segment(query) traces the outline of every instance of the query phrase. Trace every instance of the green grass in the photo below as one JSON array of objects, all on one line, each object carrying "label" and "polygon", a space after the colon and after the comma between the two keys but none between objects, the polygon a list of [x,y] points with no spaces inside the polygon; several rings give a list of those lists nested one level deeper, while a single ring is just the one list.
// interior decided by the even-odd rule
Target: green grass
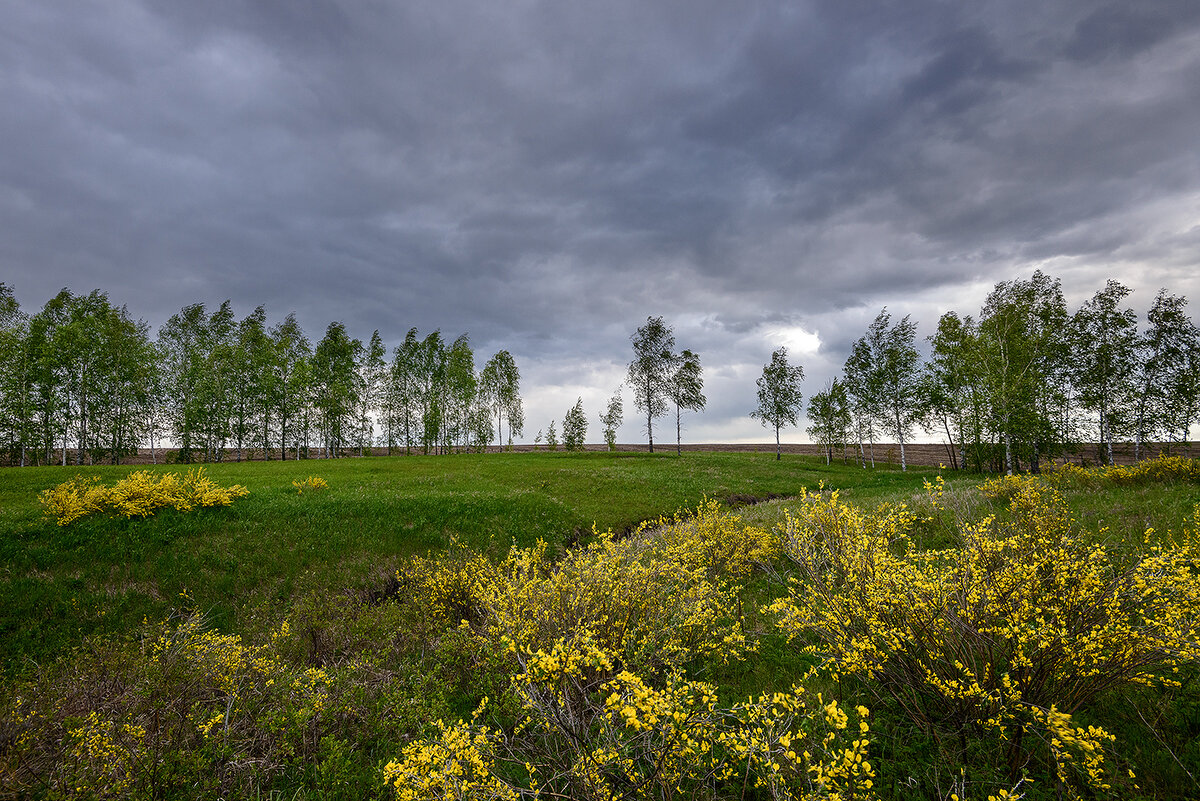
[{"label": "green grass", "polygon": [[[13,468],[0,472],[0,646],[3,674],[17,675],[97,634],[121,633],[182,608],[202,610],[221,630],[252,631],[255,621],[284,616],[294,599],[307,595],[368,589],[381,585],[405,556],[444,548],[453,538],[495,554],[542,539],[559,548],[591,533],[592,526],[620,532],[646,520],[698,505],[706,497],[722,500],[795,495],[802,486],[842,488],[846,497],[865,504],[890,495],[916,492],[929,471],[867,470],[793,455],[777,462],[771,453],[694,453],[665,455],[558,452],[213,464],[206,469],[217,483],[246,485],[251,494],[229,507],[182,513],[167,509],[146,520],[86,518],[63,528],[44,518],[36,494],[82,472],[112,482],[140,467]],[[326,478],[329,490],[299,495],[291,482],[311,475]]]},{"label": "green grass", "polygon": [[[934,512],[921,485],[937,471],[857,468],[794,455],[776,463],[773,453],[577,454],[545,453],[210,464],[208,472],[219,484],[245,484],[251,493],[228,508],[162,513],[147,520],[86,519],[63,529],[44,519],[36,494],[81,472],[112,481],[139,468],[48,468],[0,470],[0,688],[36,688],[64,721],[89,709],[154,708],[174,673],[144,679],[137,632],[177,611],[201,610],[207,625],[263,643],[285,618],[295,630],[278,655],[289,665],[327,667],[337,693],[311,753],[294,755],[237,797],[358,798],[380,794],[380,766],[435,719],[471,714],[483,695],[502,700],[510,671],[502,655],[457,629],[418,631],[420,598],[370,603],[406,556],[444,549],[454,539],[500,556],[513,542],[524,546],[541,538],[557,549],[590,535],[591,527],[624,531],[642,521],[697,506],[705,497],[738,503],[774,496],[779,500],[739,509],[743,522],[769,527],[780,521],[800,487],[837,489],[851,505],[908,502],[918,518],[913,535],[918,548],[949,548],[958,542],[955,520],[1006,514],[1004,503],[987,501],[975,488],[986,477],[946,472],[945,513]],[[1200,665],[1183,671],[1181,688],[1120,688],[1078,715],[1118,734],[1112,769],[1137,768],[1144,798],[1195,798],[1200,761]],[[805,680],[810,691],[872,708],[872,760],[883,767],[877,787],[884,798],[947,797],[938,746],[866,683],[823,676]],[[723,699],[776,691],[802,679],[816,660],[778,633],[759,607],[782,590],[757,572],[743,584],[739,609],[758,646],[746,659],[688,665],[691,677],[716,683]],[[1136,486],[1097,486],[1064,493],[1080,527],[1118,545],[1139,542],[1146,528],[1181,531],[1200,499],[1200,484],[1152,483]],[[193,796],[187,748],[166,760],[182,772],[174,797]],[[298,496],[291,482],[313,474],[328,480],[328,491]],[[46,773],[62,759],[50,735]],[[1031,791],[1030,799],[1053,797],[1049,784]],[[141,691],[150,701],[118,697]],[[69,699],[64,713],[52,699]]]}]

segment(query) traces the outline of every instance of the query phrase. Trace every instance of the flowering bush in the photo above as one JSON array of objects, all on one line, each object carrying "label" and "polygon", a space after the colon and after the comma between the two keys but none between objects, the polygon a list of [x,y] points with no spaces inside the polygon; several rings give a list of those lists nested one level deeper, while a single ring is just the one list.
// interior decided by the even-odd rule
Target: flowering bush
[{"label": "flowering bush", "polygon": [[438,723],[432,737],[407,746],[385,770],[385,780],[399,798],[516,798],[526,794],[591,799],[688,796],[703,787],[747,782],[777,798],[870,797],[873,771],[866,757],[868,728],[863,707],[855,730],[834,701],[810,702],[801,687],[723,707],[712,685],[686,679],[683,668],[696,660],[739,659],[749,647],[739,619],[729,612],[737,606],[736,588],[727,575],[746,575],[754,564],[778,552],[778,539],[707,502],[693,515],[646,525],[622,540],[598,532],[593,542],[554,560],[543,541],[533,548],[513,548],[498,566],[460,545],[438,560],[413,560],[399,579],[444,626],[469,626],[504,644],[515,666],[508,692],[521,710],[514,725],[498,730],[473,722]]},{"label": "flowering bush", "polygon": [[743,577],[749,575],[755,566],[769,562],[779,554],[779,540],[769,529],[743,524],[740,516],[721,509],[717,501],[708,499],[690,515],[677,514],[673,519],[663,519],[643,526],[635,536],[652,537],[667,560],[704,567],[710,576]]},{"label": "flowering bush", "polygon": [[1161,455],[1156,458],[1141,461],[1129,466],[1113,466],[1102,468],[1098,471],[1103,479],[1110,483],[1117,485],[1183,481],[1194,482],[1200,481],[1200,460]]},{"label": "flowering bush", "polygon": [[[1038,479],[1057,490],[1098,488],[1105,486],[1124,486],[1154,483],[1200,482],[1200,460],[1172,456],[1160,455],[1156,458],[1143,460],[1129,466],[1109,466],[1089,469],[1070,463],[1063,464],[1041,474]],[[1015,475],[995,478],[985,482],[980,488],[984,495],[995,500],[1006,501],[1033,477]]]},{"label": "flowering bush", "polygon": [[85,478],[81,475],[39,494],[39,499],[48,517],[54,518],[59,526],[64,526],[84,516],[106,513],[114,517],[149,517],[159,509],[169,506],[183,512],[197,507],[228,506],[236,498],[248,495],[248,490],[240,485],[221,487],[206,476],[203,467],[188,471],[182,478],[176,473],[165,473],[156,478],[150,471],[136,471],[111,486],[104,486],[98,477]]},{"label": "flowering bush", "polygon": [[27,686],[13,699],[2,704],[6,750],[0,752],[0,797],[101,798],[227,796],[229,790],[267,777],[285,763],[305,757],[327,707],[331,678],[324,670],[288,664],[277,656],[281,641],[291,636],[286,621],[279,626],[267,644],[249,645],[239,637],[208,630],[195,615],[180,622],[152,626],[134,650],[114,649],[100,655],[101,661],[82,674],[64,676],[61,686]]},{"label": "flowering bush", "polygon": [[293,480],[292,485],[297,488],[299,494],[303,494],[307,489],[310,493],[328,489],[328,484],[324,478],[313,475],[301,480]]},{"label": "flowering bush", "polygon": [[1170,547],[1144,546],[1137,558],[1122,560],[1077,530],[1060,495],[1036,478],[1007,477],[994,484],[1010,494],[1011,521],[1002,524],[993,517],[960,525],[961,546],[934,552],[913,552],[907,547],[906,516],[901,508],[866,514],[840,504],[836,495],[804,497],[797,516],[789,519],[783,531],[785,553],[797,571],[787,582],[788,594],[770,607],[789,637],[816,639],[809,649],[825,657],[833,673],[860,675],[881,687],[923,728],[947,742],[987,731],[1004,744],[1010,781],[1016,779],[1039,742],[1047,746],[1063,785],[1104,789],[1102,746],[1111,736],[1099,729],[1074,726],[1069,715],[1108,689],[1126,683],[1170,682],[1171,668],[1200,659],[1200,639],[1193,624],[1200,612],[1200,538],[1190,531]]},{"label": "flowering bush", "polygon": [[604,800],[691,797],[719,786],[752,787],[776,799],[871,799],[874,771],[867,757],[869,724],[865,707],[856,709],[857,726],[835,701],[810,700],[802,687],[722,707],[712,684],[690,681],[674,670],[659,684],[625,670],[586,690],[591,677],[610,673],[614,657],[589,641],[575,647],[563,645],[530,656],[514,683],[525,714],[509,732],[493,730],[474,721],[446,725],[439,720],[435,736],[412,744],[384,768],[384,779],[399,799],[448,798],[514,799],[527,796]]},{"label": "flowering bush", "polygon": [[690,564],[673,560],[650,538],[639,537],[617,541],[607,532],[587,546],[573,550],[557,561],[550,558],[544,542],[530,549],[514,549],[499,567],[497,579],[485,601],[494,630],[512,644],[514,650],[524,654],[552,649],[560,640],[574,646],[588,639],[628,667],[656,672],[706,655],[738,655],[746,644],[740,621],[730,614],[736,607],[735,587],[726,580],[710,578],[700,559]]}]

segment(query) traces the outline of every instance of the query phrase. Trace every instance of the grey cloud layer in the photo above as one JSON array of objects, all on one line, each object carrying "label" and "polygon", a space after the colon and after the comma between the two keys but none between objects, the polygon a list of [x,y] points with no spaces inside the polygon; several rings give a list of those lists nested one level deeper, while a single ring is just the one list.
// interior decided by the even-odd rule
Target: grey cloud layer
[{"label": "grey cloud layer", "polygon": [[[364,338],[376,327],[393,343],[411,326],[469,332],[480,347],[510,347],[530,362],[620,363],[632,329],[650,314],[709,321],[686,332],[712,349],[705,363],[762,364],[771,349],[753,334],[780,324],[820,326],[828,365],[882,304],[903,315],[907,301],[970,311],[966,290],[1040,267],[1065,270],[1068,289],[1090,293],[1113,273],[1139,285],[1146,304],[1159,284],[1195,296],[1200,204],[1200,6],[1193,2],[850,3],[310,3],[269,2],[28,4],[6,2],[0,44],[0,151],[0,269],[27,305],[38,305],[62,286],[100,288],[155,324],[187,303],[232,298],[244,311],[262,302],[276,318],[294,309],[312,334],[339,318]],[[712,412],[753,401],[717,398]]]}]

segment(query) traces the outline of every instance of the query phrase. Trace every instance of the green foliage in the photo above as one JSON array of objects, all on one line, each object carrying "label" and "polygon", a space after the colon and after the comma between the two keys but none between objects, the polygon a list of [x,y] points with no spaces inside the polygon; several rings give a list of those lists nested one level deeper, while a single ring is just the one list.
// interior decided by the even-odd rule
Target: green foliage
[{"label": "green foliage", "polygon": [[1120,309],[1119,304],[1131,293],[1128,288],[1111,278],[1104,288],[1083,304],[1071,319],[1069,334],[1072,345],[1071,372],[1079,406],[1095,415],[1102,456],[1110,465],[1113,460],[1112,439],[1132,426],[1137,339],[1137,316],[1131,309]]},{"label": "green foliage", "polygon": [[582,399],[579,398],[574,406],[563,417],[563,443],[566,451],[582,451],[585,447],[588,422],[583,410]]},{"label": "green foliage", "polygon": [[677,364],[677,358],[674,353],[675,339],[671,327],[665,324],[662,317],[648,317],[645,325],[637,329],[631,337],[635,357],[628,366],[627,381],[633,390],[635,407],[646,415],[646,430],[649,442],[649,450],[653,453],[653,420],[667,412],[667,402],[671,395],[671,380]]},{"label": "green foliage", "polygon": [[600,415],[600,421],[603,427],[605,441],[609,451],[616,451],[616,433],[623,420],[623,402],[619,389],[609,400],[605,412]]},{"label": "green foliage", "polygon": [[757,419],[775,429],[777,450],[776,457],[780,459],[779,432],[784,425],[796,425],[802,406],[802,394],[799,386],[805,375],[800,365],[790,366],[787,360],[787,351],[784,346],[773,352],[771,362],[763,366],[763,374],[756,380],[758,405],[750,416]]},{"label": "green foliage", "polygon": [[1136,400],[1133,415],[1136,459],[1142,457],[1142,444],[1156,437],[1186,441],[1200,398],[1200,330],[1185,314],[1186,298],[1168,294],[1164,288],[1158,294],[1147,316],[1148,328],[1137,342],[1138,358],[1135,367]]}]

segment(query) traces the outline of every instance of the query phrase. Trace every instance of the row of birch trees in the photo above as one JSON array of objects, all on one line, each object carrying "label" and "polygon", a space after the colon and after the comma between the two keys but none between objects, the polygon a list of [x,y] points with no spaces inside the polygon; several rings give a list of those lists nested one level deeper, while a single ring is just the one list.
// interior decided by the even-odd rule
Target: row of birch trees
[{"label": "row of birch trees", "polygon": [[0,282],[0,446],[8,463],[18,465],[116,463],[148,446],[156,460],[164,442],[171,443],[172,457],[184,462],[253,458],[331,457],[382,446],[392,451],[443,453],[459,449],[481,449],[504,437],[521,436],[523,424],[519,371],[509,351],[499,350],[479,371],[466,334],[448,343],[438,330],[421,337],[415,328],[389,353],[377,330],[366,343],[351,337],[343,323],[331,322],[322,338],[313,344],[292,314],[272,325],[261,306],[239,321],[228,300],[211,311],[202,304],[189,305],[169,319],[152,339],[149,327],[97,290],[84,297],[64,289],[35,314],[23,314],[10,287]]},{"label": "row of birch trees", "polygon": [[1150,443],[1185,443],[1200,411],[1200,332],[1186,313],[1186,299],[1161,289],[1142,323],[1126,303],[1131,290],[1113,279],[1072,313],[1066,306],[1059,281],[1038,271],[1030,278],[997,283],[977,316],[946,312],[929,338],[929,359],[922,360],[916,342],[916,323],[907,316],[895,321],[885,308],[852,348],[841,375],[809,400],[810,436],[825,447],[828,459],[837,448],[853,445],[862,463],[873,462],[875,442],[899,443],[901,465],[905,465],[905,448],[918,426],[945,439],[951,466],[1000,471],[1038,470],[1041,462],[1079,452],[1081,443],[1099,443],[1099,460],[1112,464],[1114,442],[1131,443],[1134,459],[1149,455]]}]

